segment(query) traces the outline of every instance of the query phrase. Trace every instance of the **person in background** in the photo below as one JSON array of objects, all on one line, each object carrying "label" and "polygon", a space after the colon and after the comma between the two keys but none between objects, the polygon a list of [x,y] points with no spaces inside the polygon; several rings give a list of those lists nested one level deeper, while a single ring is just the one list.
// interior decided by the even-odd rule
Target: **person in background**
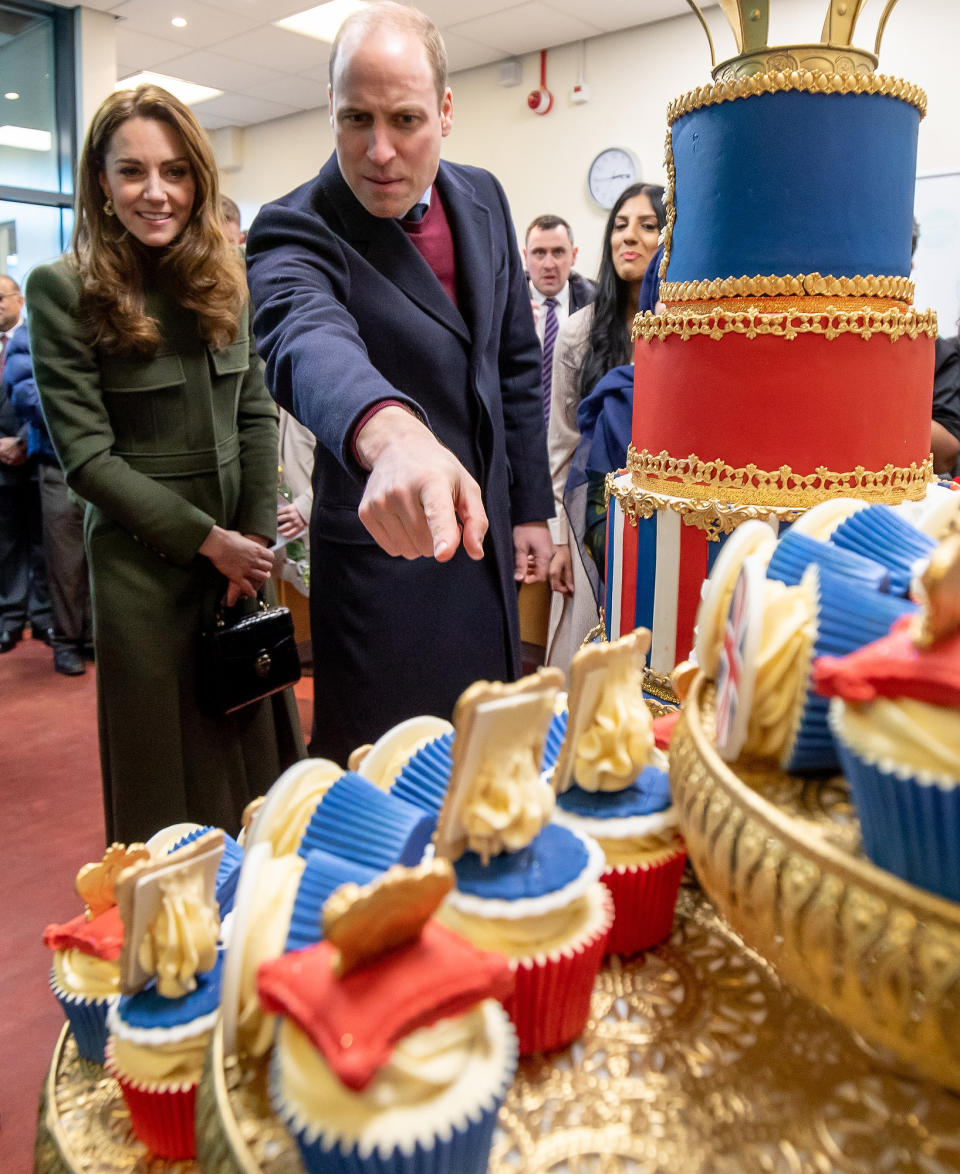
[{"label": "person in background", "polygon": [[440,146],[453,123],[453,97],[446,81],[446,54],[438,31],[422,12],[392,2],[365,6],[342,24],[330,55],[330,114],[336,149],[316,179],[262,209],[248,233],[247,256],[258,341],[276,399],[316,436],[310,591],[315,713],[312,752],[344,763],[352,751],[406,718],[425,713],[449,717],[460,693],[477,678],[513,680],[521,669],[517,583],[544,580],[552,549],[545,519],[553,513],[539,385],[540,357],[522,265],[505,195],[496,180],[482,169],[440,161]]},{"label": "person in background", "polygon": [[572,270],[578,251],[574,244],[572,229],[563,218],[548,213],[535,218],[527,228],[524,252],[530,287],[531,305],[542,350],[541,380],[545,419],[549,417],[555,342],[558,329],[569,316],[594,300],[596,284]]},{"label": "person in background", "polygon": [[14,333],[7,350],[6,378],[12,402],[19,418],[28,428],[27,453],[35,462],[41,502],[43,544],[48,586],[52,610],[52,645],[54,671],[68,676],[81,675],[86,670],[85,656],[92,653],[92,626],[88,570],[83,541],[83,509],[69,492],[44,420],[31,359],[28,328],[24,322]]},{"label": "person in background", "polygon": [[213,626],[218,605],[256,596],[270,575],[276,520],[277,423],[253,344],[242,260],[223,235],[216,167],[207,138],[187,106],[158,86],[144,85],[108,96],[92,119],[79,165],[72,254],[32,271],[27,284],[31,346],[37,383],[49,430],[68,483],[87,504],[84,530],[92,585],[101,763],[107,841],[143,841],[163,826],[179,822],[210,824],[238,834],[243,809],[303,752],[293,695],[288,689],[223,717],[212,715],[197,691],[197,636]]},{"label": "person in background", "polygon": [[52,614],[48,592],[42,537],[41,508],[35,461],[28,457],[28,428],[19,417],[12,401],[7,361],[14,334],[22,325],[23,298],[18,283],[4,273],[0,278],[0,654],[12,651],[22,638],[25,625],[29,622],[34,637],[50,644],[52,637]]},{"label": "person in background", "polygon": [[573,546],[563,500],[571,460],[579,439],[577,416],[579,405],[609,370],[632,362],[631,332],[645,275],[658,246],[659,233],[665,221],[662,186],[639,183],[626,187],[612,207],[605,226],[595,301],[570,317],[560,329],[555,350],[548,446],[557,517],[550,523],[555,549],[550,571],[550,583],[553,590],[545,663],[566,669],[579,645],[599,620],[594,591]]},{"label": "person in background", "polygon": [[931,434],[931,451],[933,456],[934,470],[938,475],[951,477],[956,473],[960,454],[960,338],[956,336],[936,339]]},{"label": "person in background", "polygon": [[245,244],[246,234],[242,229],[242,220],[239,207],[234,200],[225,195],[220,195],[220,204],[223,220],[224,234],[229,242],[237,247],[241,247]]}]

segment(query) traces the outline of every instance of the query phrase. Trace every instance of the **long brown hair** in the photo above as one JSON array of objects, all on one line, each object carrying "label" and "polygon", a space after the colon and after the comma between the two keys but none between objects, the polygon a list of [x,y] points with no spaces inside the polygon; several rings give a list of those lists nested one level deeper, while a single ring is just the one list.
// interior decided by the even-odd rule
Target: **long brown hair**
[{"label": "long brown hair", "polygon": [[123,123],[135,117],[165,122],[180,135],[193,172],[196,188],[192,213],[182,233],[167,247],[156,250],[161,272],[168,275],[182,305],[196,314],[202,338],[219,348],[237,338],[239,317],[247,295],[243,263],[222,232],[217,168],[208,140],[190,110],[167,90],[149,84],[111,94],[99,107],[90,125],[79,164],[73,251],[82,280],[92,343],[110,351],[156,352],[162,338],[156,320],[145,311],[144,249],[117,220],[104,212],[105,198],[99,182],[112,136]]}]

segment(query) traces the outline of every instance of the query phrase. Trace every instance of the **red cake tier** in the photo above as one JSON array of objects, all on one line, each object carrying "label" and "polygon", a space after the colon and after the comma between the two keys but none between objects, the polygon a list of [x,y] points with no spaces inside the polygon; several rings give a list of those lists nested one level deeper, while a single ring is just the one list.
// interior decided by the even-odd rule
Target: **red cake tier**
[{"label": "red cake tier", "polygon": [[[840,476],[861,468],[876,474],[893,465],[884,478],[868,478],[864,488],[845,487],[856,496],[874,496],[883,500],[922,496],[924,476],[917,472],[929,457],[936,316],[891,310],[762,313],[735,308],[699,313],[680,311],[636,320],[633,445],[653,458],[631,462],[649,489],[724,500],[804,505],[845,491],[828,478],[823,486],[814,476],[821,469]],[[692,454],[702,463],[717,462],[730,470],[677,468]],[[776,475],[785,465],[793,473],[752,479],[742,471],[747,467]]]}]

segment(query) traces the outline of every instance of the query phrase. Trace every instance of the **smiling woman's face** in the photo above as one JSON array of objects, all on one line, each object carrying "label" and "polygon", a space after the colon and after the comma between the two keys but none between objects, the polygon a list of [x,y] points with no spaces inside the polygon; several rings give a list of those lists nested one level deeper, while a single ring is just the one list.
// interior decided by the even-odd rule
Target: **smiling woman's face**
[{"label": "smiling woman's face", "polygon": [[104,195],[112,198],[117,218],[126,229],[145,246],[162,247],[170,244],[184,229],[192,213],[196,189],[196,182],[182,136],[170,124],[156,119],[133,117],[120,125],[111,137],[105,156],[105,166],[99,178]]},{"label": "smiling woman's face", "polygon": [[641,283],[651,259],[658,246],[660,227],[651,201],[646,194],[641,193],[626,200],[616,215],[610,238],[612,258],[615,271],[620,279],[632,284]]}]

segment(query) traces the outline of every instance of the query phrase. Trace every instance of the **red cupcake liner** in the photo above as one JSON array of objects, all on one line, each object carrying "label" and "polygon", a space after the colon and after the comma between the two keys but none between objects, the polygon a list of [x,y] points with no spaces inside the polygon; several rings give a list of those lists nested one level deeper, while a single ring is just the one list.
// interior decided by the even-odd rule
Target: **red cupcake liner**
[{"label": "red cupcake liner", "polygon": [[582,1034],[587,1022],[595,980],[605,955],[607,939],[613,916],[613,909],[609,894],[604,893],[604,904],[606,916],[598,930],[571,945],[558,957],[512,962],[516,980],[514,991],[502,1004],[516,1027],[519,1054],[523,1056],[564,1047]]},{"label": "red cupcake liner", "polygon": [[648,866],[641,865],[613,868],[602,875],[601,880],[611,893],[614,906],[614,923],[607,941],[607,954],[629,955],[648,948],[668,937],[673,927],[676,901],[686,861],[686,848],[680,848],[674,855]]},{"label": "red cupcake liner", "polygon": [[130,1081],[118,1071],[113,1056],[111,1041],[107,1040],[106,1069],[118,1082],[130,1114],[132,1128],[136,1136],[154,1156],[167,1159],[191,1159],[196,1157],[195,1116],[196,1091],[199,1082],[186,1086],[182,1085],[145,1087]]}]

